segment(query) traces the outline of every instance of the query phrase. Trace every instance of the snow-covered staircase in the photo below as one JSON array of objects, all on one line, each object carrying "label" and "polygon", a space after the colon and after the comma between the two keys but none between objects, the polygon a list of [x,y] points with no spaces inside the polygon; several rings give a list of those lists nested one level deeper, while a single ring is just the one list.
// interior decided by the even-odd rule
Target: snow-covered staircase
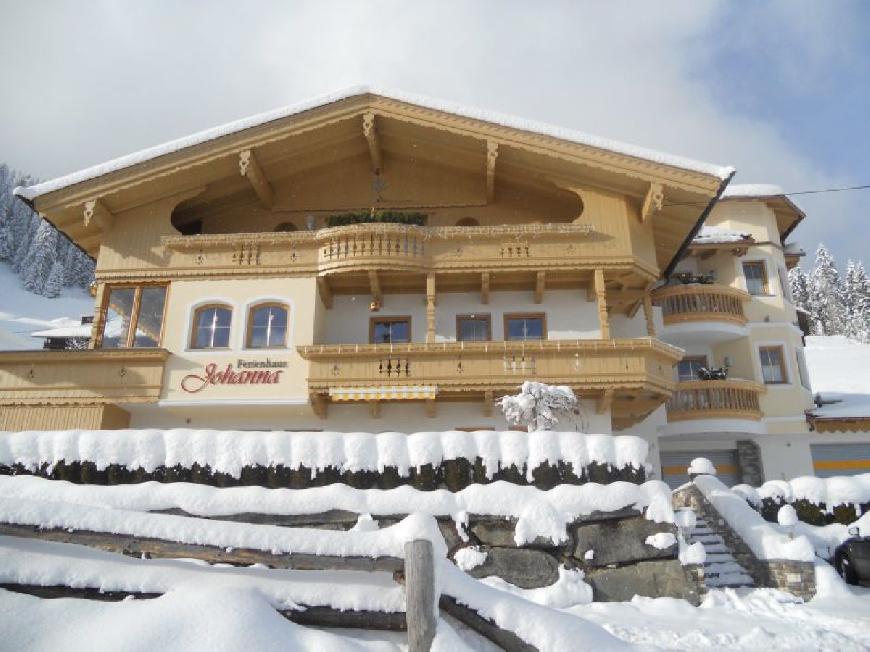
[{"label": "snow-covered staircase", "polygon": [[722,537],[709,528],[704,519],[698,518],[695,526],[688,534],[688,543],[701,542],[705,549],[706,559],[704,565],[705,583],[708,588],[737,588],[754,586],[754,581],[745,568],[738,563]]}]

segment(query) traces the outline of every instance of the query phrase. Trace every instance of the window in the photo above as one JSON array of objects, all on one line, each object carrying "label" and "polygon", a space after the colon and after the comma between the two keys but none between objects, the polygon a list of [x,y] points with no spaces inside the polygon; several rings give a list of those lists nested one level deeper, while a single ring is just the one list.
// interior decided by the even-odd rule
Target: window
[{"label": "window", "polygon": [[752,295],[765,295],[769,294],[769,287],[766,269],[763,261],[743,262],[743,270],[746,281],[747,291]]},{"label": "window", "polygon": [[706,356],[687,356],[677,364],[677,380],[682,382],[695,380],[699,380],[698,371],[701,367],[707,367],[707,360]]},{"label": "window", "polygon": [[379,317],[370,319],[370,342],[375,344],[386,343],[406,343],[410,342],[411,334],[411,320],[410,316],[404,316],[402,317]]},{"label": "window", "polygon": [[228,348],[229,342],[232,312],[229,307],[218,305],[200,306],[194,314],[191,336],[190,348],[198,349]]},{"label": "window", "polygon": [[107,288],[103,311],[103,323],[99,338],[98,348],[138,348],[157,347],[160,343],[165,304],[166,286],[151,285],[147,286],[111,286]]},{"label": "window", "polygon": [[486,314],[472,314],[468,315],[457,315],[456,320],[456,337],[457,341],[487,341],[491,340],[491,322],[490,315]]},{"label": "window", "polygon": [[276,303],[260,304],[251,308],[249,312],[246,344],[247,348],[281,348],[286,347],[288,316],[288,310],[284,304]]},{"label": "window", "polygon": [[535,314],[506,314],[504,317],[504,328],[505,340],[541,340],[546,338],[546,329],[545,316],[542,312]]},{"label": "window", "polygon": [[783,384],[788,382],[786,373],[785,364],[782,346],[771,346],[769,347],[759,347],[759,354],[762,370],[763,379],[765,384]]}]

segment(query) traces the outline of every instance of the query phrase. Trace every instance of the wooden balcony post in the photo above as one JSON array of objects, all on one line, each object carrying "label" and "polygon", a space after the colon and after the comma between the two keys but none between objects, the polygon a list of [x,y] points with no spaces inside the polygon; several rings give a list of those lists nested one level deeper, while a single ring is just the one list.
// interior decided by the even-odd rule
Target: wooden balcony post
[{"label": "wooden balcony post", "polygon": [[655,325],[653,317],[652,302],[649,294],[644,296],[642,303],[647,332],[650,337],[656,337],[656,332]]},{"label": "wooden balcony post", "polygon": [[598,309],[601,335],[601,339],[610,339],[610,332],[609,319],[607,309],[605,280],[604,279],[604,273],[602,269],[596,269],[594,273],[594,289],[598,305]]},{"label": "wooden balcony post", "polygon": [[427,329],[426,342],[431,343],[435,342],[436,318],[436,282],[434,273],[427,276]]}]

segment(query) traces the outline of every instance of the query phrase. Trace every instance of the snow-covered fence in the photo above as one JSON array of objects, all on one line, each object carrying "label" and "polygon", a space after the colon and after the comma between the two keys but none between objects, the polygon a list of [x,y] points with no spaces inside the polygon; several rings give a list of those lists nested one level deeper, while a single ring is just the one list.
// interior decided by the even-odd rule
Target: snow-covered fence
[{"label": "snow-covered fence", "polygon": [[794,507],[800,520],[811,525],[824,525],[834,523],[848,525],[855,521],[870,510],[870,473],[851,476],[837,476],[825,478],[810,476],[804,476],[789,480],[775,480],[766,482],[757,488],[746,485],[737,485],[732,489],[739,494],[768,521],[776,522],[779,509],[786,504]]},{"label": "snow-covered fence", "polygon": [[406,484],[425,490],[441,488],[457,491],[469,485],[501,480],[547,488],[562,484],[605,483],[621,480],[637,483],[644,482],[647,443],[635,436],[588,435],[575,432],[525,432],[507,431],[391,433],[276,432],[181,430],[71,431],[27,431],[0,435],[0,474],[30,474],[91,484],[123,484],[155,480],[163,482],[181,481],[223,486],[251,485],[300,488],[341,483],[358,488],[388,489]]}]

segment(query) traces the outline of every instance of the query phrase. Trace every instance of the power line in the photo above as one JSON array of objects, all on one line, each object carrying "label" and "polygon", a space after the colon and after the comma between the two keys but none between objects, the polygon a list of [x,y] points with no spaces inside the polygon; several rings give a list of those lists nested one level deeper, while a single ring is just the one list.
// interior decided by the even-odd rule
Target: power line
[{"label": "power line", "polygon": [[[850,191],[865,190],[870,189],[870,184],[853,186],[805,190],[779,193],[769,195],[760,195],[757,197],[772,196],[792,196],[818,194]],[[665,202],[664,206],[705,206],[708,202],[677,202],[675,203]],[[752,198],[752,195],[744,196],[735,195],[730,197],[723,197],[724,199],[735,198]]]}]

